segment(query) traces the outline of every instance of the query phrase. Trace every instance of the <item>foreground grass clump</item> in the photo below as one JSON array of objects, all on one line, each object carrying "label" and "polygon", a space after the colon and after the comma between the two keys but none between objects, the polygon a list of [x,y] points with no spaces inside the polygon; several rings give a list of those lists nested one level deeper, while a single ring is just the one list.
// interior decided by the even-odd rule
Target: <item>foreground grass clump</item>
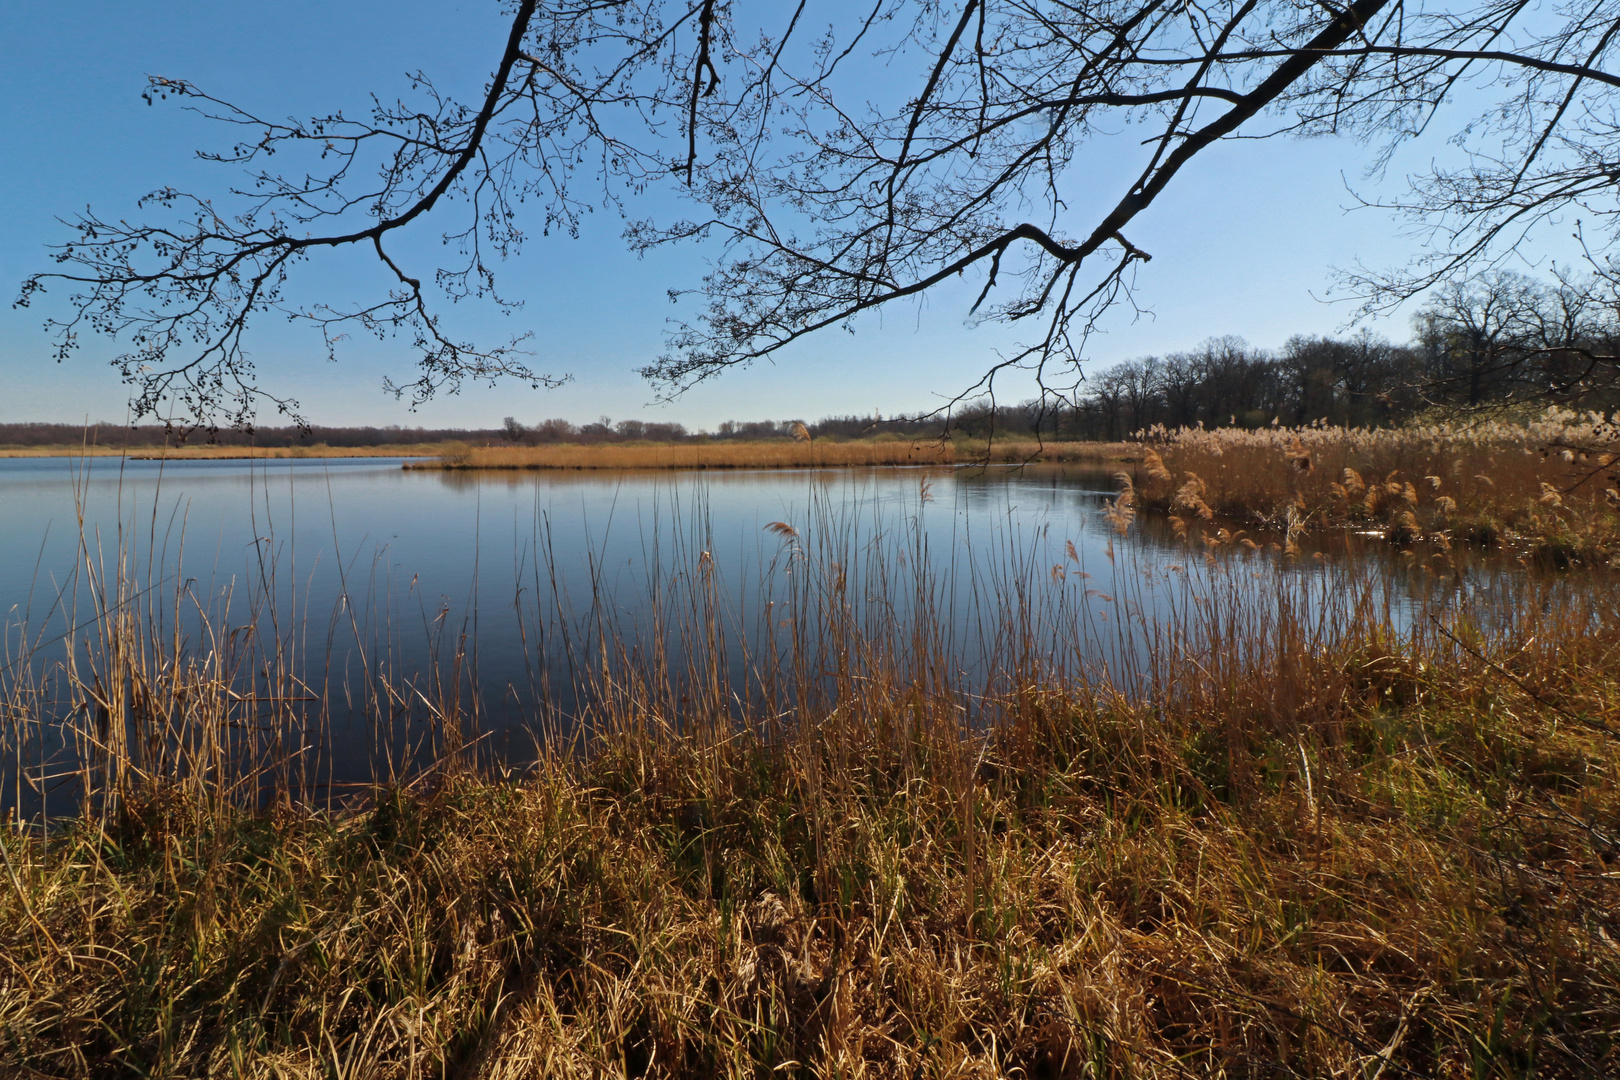
[{"label": "foreground grass clump", "polygon": [[840,441],[763,441],[757,442],[556,444],[528,447],[476,447],[464,445],[449,449],[433,463],[410,467],[464,469],[741,469],[974,464],[978,463],[1017,464],[1032,461],[1115,461],[1127,450],[1122,444],[1046,443],[1000,440],[914,440],[882,437],[868,440]]},{"label": "foreground grass clump", "polygon": [[1377,527],[1401,542],[1423,535],[1486,543],[1514,539],[1556,563],[1603,563],[1620,554],[1620,446],[1614,445],[1615,429],[1599,416],[1553,409],[1525,420],[1426,424],[1390,429],[1354,429],[1327,427],[1153,431],[1146,434],[1133,479],[1142,505],[1168,510],[1187,519],[1219,515],[1266,526],[1296,530],[1316,525]]},{"label": "foreground grass clump", "polygon": [[0,899],[0,1073],[42,1076],[1074,1076],[1599,1076],[1620,1070],[1620,745],[1620,631],[1569,619],[1487,657],[1472,644],[1394,650],[1372,637],[1333,652],[1281,646],[1248,652],[1137,705],[1111,694],[1027,686],[1000,701],[1001,720],[986,738],[960,733],[951,701],[925,685],[869,685],[820,718],[772,738],[660,729],[613,735],[509,780],[450,770],[346,812],[207,809],[159,789],[47,840],[4,833],[11,881]]}]

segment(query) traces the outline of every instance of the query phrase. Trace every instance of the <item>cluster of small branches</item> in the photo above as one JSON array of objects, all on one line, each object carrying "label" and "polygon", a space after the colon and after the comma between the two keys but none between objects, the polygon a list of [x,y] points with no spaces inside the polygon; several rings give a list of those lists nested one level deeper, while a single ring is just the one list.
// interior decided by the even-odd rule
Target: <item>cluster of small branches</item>
[{"label": "cluster of small branches", "polygon": [[[1134,275],[1152,256],[1127,239],[1134,223],[1201,152],[1223,141],[1282,135],[1348,134],[1372,144],[1375,169],[1404,141],[1425,135],[1451,99],[1483,110],[1457,137],[1467,164],[1416,177],[1408,195],[1387,204],[1427,231],[1427,255],[1398,272],[1353,271],[1345,284],[1373,310],[1503,262],[1529,233],[1573,208],[1596,222],[1583,236],[1595,269],[1608,274],[1620,140],[1611,100],[1620,0],[1569,1],[1535,9],[1524,0],[1316,2],[1312,0],[1076,0],[1058,5],[1030,0],[882,0],[818,31],[803,1],[791,9],[713,0],[520,0],[482,99],[463,105],[418,75],[411,99],[302,122],[272,122],[177,79],[156,78],[150,87],[244,133],[236,146],[211,158],[245,170],[250,181],[217,198],[164,189],[147,204],[175,212],[167,225],[131,225],[86,214],[54,271],[24,283],[23,304],[58,277],[79,288],[56,326],[63,356],[90,330],[129,342],[117,365],[136,392],[136,413],[245,419],[258,399],[296,408],[260,386],[242,341],[255,316],[278,311],[318,325],[330,345],[353,330],[411,334],[419,358],[417,379],[395,389],[417,401],[467,380],[514,376],[539,387],[565,379],[528,368],[518,342],[484,347],[452,338],[430,299],[499,298],[492,266],[526,240],[525,228],[572,233],[593,205],[619,209],[660,181],[684,192],[698,211],[685,221],[631,220],[625,235],[633,250],[707,239],[716,258],[695,287],[702,309],[672,330],[669,351],[642,371],[665,394],[774,354],[798,339],[969,276],[978,294],[966,316],[1032,326],[1022,344],[993,360],[968,395],[991,391],[1003,371],[1028,368],[1045,393],[1073,388],[1089,336],[1111,309],[1131,306]],[[370,249],[392,285],[367,302],[296,307],[284,298],[290,272],[305,259],[349,245]],[[393,235],[428,217],[450,219],[440,230],[456,257],[424,274],[390,255]],[[1099,151],[1131,163],[1133,178],[1117,192],[1087,193],[1078,162]],[[294,149],[311,155],[308,172],[273,172],[264,159]]]}]

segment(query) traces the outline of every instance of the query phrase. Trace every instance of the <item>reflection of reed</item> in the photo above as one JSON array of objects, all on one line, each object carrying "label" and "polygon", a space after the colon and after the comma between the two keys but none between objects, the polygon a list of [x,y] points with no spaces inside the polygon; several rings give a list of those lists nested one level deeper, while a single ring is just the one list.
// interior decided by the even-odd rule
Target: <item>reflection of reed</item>
[{"label": "reflection of reed", "polygon": [[[0,703],[10,724],[6,749],[13,768],[0,789],[0,804],[40,819],[76,810],[105,823],[153,800],[175,800],[198,812],[299,803],[333,795],[334,739],[346,743],[346,769],[371,775],[365,786],[394,777],[402,766],[453,756],[467,740],[477,709],[464,651],[441,617],[425,627],[428,661],[421,671],[395,673],[393,632],[365,633],[359,610],[392,607],[387,593],[355,600],[345,591],[325,622],[307,616],[292,551],[270,534],[251,543],[250,576],[215,589],[188,575],[177,552],[184,550],[186,522],[182,516],[169,535],[140,530],[138,516],[119,522],[116,546],[104,547],[98,534],[81,529],[77,564],[52,579],[58,599],[45,625],[7,625]],[[333,707],[371,721],[371,745],[330,729]],[[346,630],[367,677],[348,685],[333,652]],[[75,482],[81,523],[88,479],[82,473]],[[157,549],[140,548],[145,535]]]},{"label": "reflection of reed", "polygon": [[[29,989],[6,995],[0,1071],[255,1075],[754,1075],[774,1071],[1006,1075],[1084,1061],[1093,1075],[1181,1076],[1194,1058],[1230,1075],[1284,1058],[1300,1073],[1457,1071],[1487,1054],[1516,1054],[1555,1010],[1581,1019],[1535,1050],[1546,1069],[1595,1060],[1620,1014],[1605,918],[1620,890],[1604,863],[1620,820],[1611,728],[1620,698],[1620,604],[1611,578],[1511,577],[1494,596],[1420,591],[1403,615],[1395,583],[1360,564],[1319,563],[1229,544],[1162,572],[1134,561],[1136,521],[1117,507],[1107,565],[1082,566],[1080,550],[1000,534],[967,561],[930,546],[926,479],[900,521],[863,522],[823,496],[804,515],[766,526],[771,557],[745,590],[716,556],[705,514],[651,523],[643,607],[604,590],[567,596],[542,522],[524,639],[564,662],[535,676],[534,722],[549,733],[529,765],[479,756],[475,653],[467,627],[423,611],[434,646],[426,671],[400,672],[391,658],[393,599],[348,592],[328,620],[282,605],[292,557],[266,538],[262,576],[231,595],[199,596],[176,571],[145,579],[133,532],[105,556],[88,536],[80,549],[88,609],[56,661],[46,640],[13,627],[0,692],[17,783],[50,784],[48,745],[84,796],[53,835],[6,830],[0,950]],[[317,676],[330,623],[345,623],[365,651],[357,693],[375,725],[375,779],[346,804],[323,785],[336,749],[324,709],[345,691]]]},{"label": "reflection of reed", "polygon": [[[657,523],[644,584],[636,597],[611,595],[593,570],[584,596],[566,592],[547,518],[538,520],[516,628],[530,666],[520,705],[535,731],[560,742],[612,730],[690,732],[693,724],[749,725],[753,719],[835,711],[861,686],[927,687],[973,728],[995,725],[1010,688],[1038,684],[1066,694],[1094,685],[1138,699],[1175,692],[1226,663],[1265,654],[1269,645],[1248,643],[1223,658],[1215,644],[1272,632],[1276,603],[1287,604],[1289,633],[1335,649],[1337,641],[1421,631],[1423,605],[1443,602],[1463,579],[1443,547],[1414,560],[1339,559],[1301,574],[1290,557],[1306,554],[1294,537],[1265,551],[1241,532],[1189,533],[1181,519],[1137,515],[1129,476],[1113,497],[1093,495],[1114,532],[1150,542],[1108,548],[1108,584],[1094,581],[1072,543],[1058,566],[1040,565],[1043,548],[1000,531],[972,556],[937,565],[920,521],[934,494],[925,474],[904,527],[854,520],[839,508],[836,488],[816,488],[809,522],[772,521],[764,528],[781,546],[753,583],[737,582],[710,554],[702,499],[690,518]],[[200,596],[178,561],[167,567],[139,550],[133,528],[105,553],[90,535],[81,536],[79,567],[61,588],[72,635],[12,626],[3,689],[12,728],[10,800],[43,798],[44,775],[102,807],[162,786],[252,806],[266,797],[305,802],[337,772],[391,781],[479,742],[481,703],[470,609],[457,625],[445,610],[421,612],[426,659],[420,671],[401,669],[402,609],[390,594],[352,593],[345,580],[334,611],[318,626],[284,585],[294,554],[271,535],[259,539],[259,579]],[[347,717],[360,716],[374,733],[368,749],[332,735],[336,691]],[[1507,634],[1521,606],[1499,597],[1469,618]],[[446,484],[519,483],[511,473],[441,473]],[[1166,573],[1155,550],[1183,545],[1189,557]],[[335,657],[346,642],[359,667]],[[63,642],[61,660],[48,660],[50,642]]]}]

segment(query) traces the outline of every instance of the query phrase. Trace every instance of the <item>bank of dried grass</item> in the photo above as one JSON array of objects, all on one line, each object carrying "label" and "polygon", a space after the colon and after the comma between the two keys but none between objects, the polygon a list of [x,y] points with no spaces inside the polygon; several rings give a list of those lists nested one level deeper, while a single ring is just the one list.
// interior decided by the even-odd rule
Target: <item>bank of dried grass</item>
[{"label": "bank of dried grass", "polygon": [[1128,449],[1122,444],[1108,444],[959,439],[951,441],[878,438],[852,441],[806,440],[801,441],[561,444],[524,447],[488,447],[460,446],[447,449],[435,462],[412,466],[420,468],[530,470],[741,469],[825,468],[973,464],[1017,464],[1031,461],[1116,462]]},{"label": "bank of dried grass", "polygon": [[322,443],[304,446],[253,447],[210,445],[203,443],[164,448],[128,448],[90,445],[0,446],[0,458],[19,457],[123,457],[133,460],[203,460],[401,457],[436,457],[447,452],[447,444],[436,442],[363,446],[332,446]]},{"label": "bank of dried grass", "polygon": [[1319,425],[1300,428],[1152,430],[1138,444],[1133,478],[1137,499],[1144,506],[1166,510],[1187,523],[1218,518],[1279,530],[1297,530],[1318,526],[1375,529],[1402,543],[1422,537],[1493,544],[1508,539],[1562,566],[1576,560],[1602,564],[1620,554],[1620,450],[1613,427],[1600,416],[1552,409],[1528,419],[1430,423],[1390,429],[1350,429]]},{"label": "bank of dried grass", "polygon": [[[266,808],[202,756],[161,773],[131,747],[103,759],[104,796],[56,831],[4,830],[7,879],[0,898],[0,1072],[39,1076],[1074,1076],[1605,1076],[1620,1067],[1620,759],[1620,598],[1607,576],[1574,591],[1526,578],[1501,610],[1441,609],[1398,633],[1374,590],[1349,575],[1319,594],[1326,609],[1291,604],[1283,576],[1257,592],[1243,583],[1274,565],[1258,555],[1233,557],[1132,685],[1044,669],[1047,630],[1008,596],[999,677],[972,683],[926,655],[931,624],[854,619],[847,562],[795,561],[814,601],[793,633],[821,635],[812,680],[784,699],[737,696],[718,665],[695,664],[681,680],[603,662],[588,733],[515,774],[477,769],[453,751],[417,779],[379,785],[347,807],[320,809],[288,797],[291,770]],[[196,733],[260,713],[207,664],[129,661],[154,648],[137,621],[113,622],[103,669],[74,676],[137,721]],[[32,706],[24,681],[6,696],[10,721]],[[783,668],[812,659],[796,643]],[[698,556],[692,580],[717,572]]]}]

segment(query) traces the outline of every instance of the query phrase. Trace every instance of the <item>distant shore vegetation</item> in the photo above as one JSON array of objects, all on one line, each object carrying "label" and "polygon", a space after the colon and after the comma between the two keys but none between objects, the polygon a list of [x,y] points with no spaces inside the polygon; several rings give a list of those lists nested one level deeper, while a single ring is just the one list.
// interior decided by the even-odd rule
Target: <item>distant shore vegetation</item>
[{"label": "distant shore vegetation", "polygon": [[545,470],[831,468],[926,465],[1019,464],[1038,462],[1076,462],[1103,465],[1124,462],[1133,451],[1130,443],[1038,442],[1028,439],[976,440],[906,439],[891,435],[868,439],[831,441],[762,441],[604,444],[560,444],[524,447],[475,447],[464,443],[451,445],[438,458],[406,467],[422,469]]},{"label": "distant shore vegetation", "polygon": [[1295,335],[1277,349],[1259,348],[1236,336],[1213,337],[1191,349],[1091,368],[1075,387],[1012,403],[989,396],[957,401],[939,411],[914,415],[855,414],[724,421],[709,431],[671,420],[598,418],[584,423],[557,417],[534,421],[511,415],[494,428],[294,426],[179,430],[165,425],[0,423],[0,455],[81,452],[214,456],[361,455],[439,457],[465,446],[477,451],[572,445],[838,442],[860,440],[1054,442],[1117,442],[1156,428],[1245,429],[1323,427],[1381,429],[1469,417],[1534,416],[1550,405],[1610,417],[1620,405],[1620,371],[1613,363],[1620,326],[1586,312],[1584,294],[1504,272],[1439,294],[1414,318],[1412,339],[1402,345],[1364,329],[1346,337]]}]

